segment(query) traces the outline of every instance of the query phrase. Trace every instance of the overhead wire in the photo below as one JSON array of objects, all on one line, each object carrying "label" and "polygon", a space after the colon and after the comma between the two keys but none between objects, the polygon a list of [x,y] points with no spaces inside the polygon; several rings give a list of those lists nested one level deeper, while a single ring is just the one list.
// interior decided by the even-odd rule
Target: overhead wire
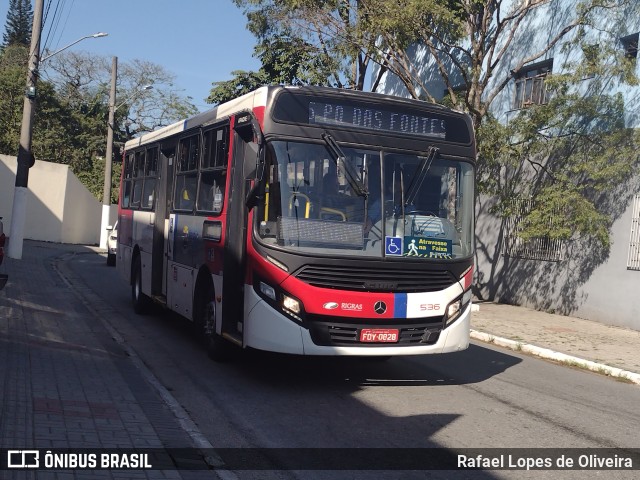
[{"label": "overhead wire", "polygon": [[56,18],[59,5],[59,1],[56,5],[55,9],[53,13],[53,17],[50,24],[48,21],[49,13],[50,13],[51,5],[53,0],[48,0],[47,3],[43,18],[43,29],[48,26],[46,37],[41,50],[44,51],[49,50],[50,40],[52,33],[55,34],[54,29],[54,23]]},{"label": "overhead wire", "polygon": [[68,10],[61,28],[60,29],[61,22],[66,6],[66,0],[59,0],[56,4],[50,23],[45,21],[48,17],[51,4],[53,0],[48,0],[48,4],[44,24],[48,24],[49,28],[47,32],[44,48],[50,50],[55,50],[58,46],[65,30],[73,6],[73,2]]}]

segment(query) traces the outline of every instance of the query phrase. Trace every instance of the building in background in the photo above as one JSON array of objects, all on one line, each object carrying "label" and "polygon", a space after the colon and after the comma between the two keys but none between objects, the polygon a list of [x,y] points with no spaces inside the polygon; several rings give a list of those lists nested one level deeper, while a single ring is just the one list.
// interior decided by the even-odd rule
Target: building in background
[{"label": "building in background", "polygon": [[[611,248],[607,251],[577,235],[565,241],[545,238],[522,239],[518,235],[519,215],[529,207],[524,197],[508,217],[492,214],[495,198],[479,196],[476,210],[476,283],[478,296],[485,299],[522,305],[538,309],[573,315],[609,324],[629,327],[640,330],[640,302],[635,301],[640,285],[640,177],[633,176],[618,184],[612,186],[600,206],[613,220],[610,230]],[[589,61],[590,55],[607,48],[616,50],[634,63],[636,76],[640,74],[637,57],[640,26],[640,16],[625,15],[615,9],[598,18],[602,28],[587,30],[580,46],[569,43],[569,38],[558,43],[543,56],[511,75],[511,80],[491,104],[491,113],[502,125],[511,122],[520,111],[532,105],[546,103],[549,99],[545,83],[550,74],[566,73],[567,66]],[[576,10],[576,2],[572,0],[551,0],[541,3],[524,20],[515,41],[505,55],[505,61],[490,82],[496,82],[522,61],[545,46],[567,23]],[[613,79],[605,93],[621,99],[621,115],[627,128],[640,129],[640,86],[627,86]],[[414,48],[414,58],[421,58],[419,69],[425,86],[434,97],[441,100],[446,94],[446,86],[436,66],[425,48],[418,46]],[[387,74],[377,91],[408,97],[408,90],[397,77]],[[585,77],[576,90],[586,94],[593,78]],[[460,91],[465,89],[464,81],[458,77]],[[629,159],[630,164],[638,162],[638,157]],[[604,31],[616,33],[613,38]]]}]

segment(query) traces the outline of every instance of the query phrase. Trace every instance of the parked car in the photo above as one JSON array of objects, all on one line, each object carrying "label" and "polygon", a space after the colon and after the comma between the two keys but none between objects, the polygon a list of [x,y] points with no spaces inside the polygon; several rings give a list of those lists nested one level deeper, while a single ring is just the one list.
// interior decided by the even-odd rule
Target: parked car
[{"label": "parked car", "polygon": [[[4,256],[4,248],[6,237],[3,231],[3,226],[2,217],[0,217],[0,266],[3,262]],[[0,290],[3,289],[8,279],[8,274],[0,274]]]},{"label": "parked car", "polygon": [[117,235],[118,221],[112,226],[107,227],[108,234],[107,239],[107,265],[112,266],[116,265],[117,240]]}]

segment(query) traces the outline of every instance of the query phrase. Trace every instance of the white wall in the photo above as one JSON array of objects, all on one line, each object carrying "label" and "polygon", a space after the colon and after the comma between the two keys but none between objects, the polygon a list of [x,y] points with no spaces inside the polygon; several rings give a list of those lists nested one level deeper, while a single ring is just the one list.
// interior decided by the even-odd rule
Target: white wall
[{"label": "white wall", "polygon": [[[66,165],[37,160],[29,172],[27,203],[27,214],[24,230],[24,238],[29,239],[62,243],[85,244],[99,244],[102,205],[82,184]],[[0,216],[3,220],[5,234],[10,237],[11,218],[17,161],[14,156],[0,155]],[[110,218],[112,225],[117,211],[117,206],[113,206]]]}]

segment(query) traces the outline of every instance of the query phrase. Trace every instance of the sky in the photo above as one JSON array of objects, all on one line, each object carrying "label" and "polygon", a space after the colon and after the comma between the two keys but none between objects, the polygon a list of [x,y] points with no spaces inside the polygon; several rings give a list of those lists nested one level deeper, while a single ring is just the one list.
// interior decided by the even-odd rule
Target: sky
[{"label": "sky", "polygon": [[[246,18],[240,9],[230,0],[44,0],[45,10],[51,4],[43,31],[43,44],[51,28],[46,48],[50,51],[55,51],[84,36],[99,32],[108,32],[108,37],[86,39],[69,49],[110,57],[117,56],[119,64],[136,59],[148,61],[161,65],[175,76],[175,86],[183,95],[192,97],[192,101],[201,112],[212,107],[203,100],[209,95],[212,82],[230,80],[232,70],[257,70],[261,63],[252,56],[255,39],[246,28]],[[9,0],[0,0],[0,17],[2,31],[4,34]],[[58,11],[55,24],[52,20],[57,6]]]}]

